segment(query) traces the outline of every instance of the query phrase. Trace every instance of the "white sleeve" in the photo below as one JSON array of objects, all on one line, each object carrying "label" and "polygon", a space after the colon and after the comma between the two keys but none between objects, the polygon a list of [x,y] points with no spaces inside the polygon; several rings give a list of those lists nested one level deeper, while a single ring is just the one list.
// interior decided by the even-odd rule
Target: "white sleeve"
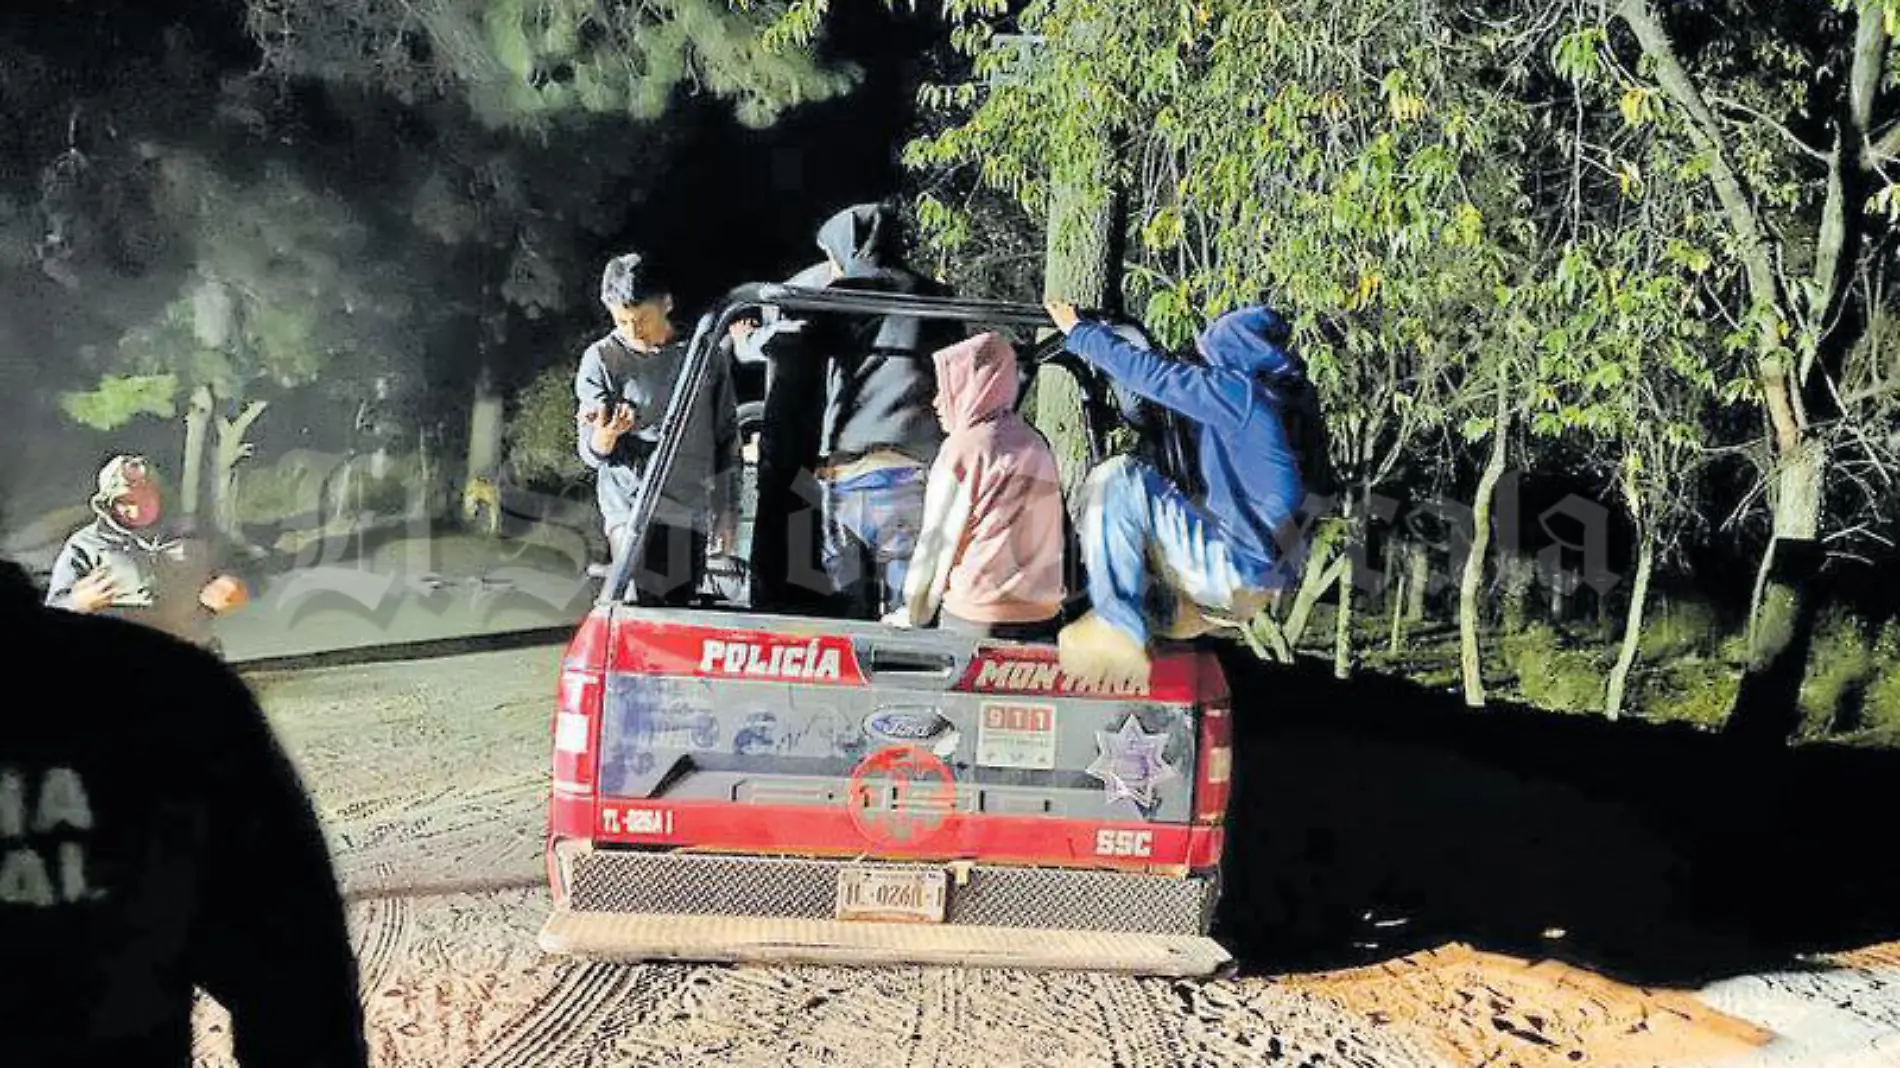
[{"label": "white sleeve", "polygon": [[927,485],[922,530],[907,573],[904,595],[905,610],[913,626],[923,626],[934,616],[948,585],[952,569],[959,554],[973,508],[973,487],[957,478],[950,464],[940,463],[933,466]]}]

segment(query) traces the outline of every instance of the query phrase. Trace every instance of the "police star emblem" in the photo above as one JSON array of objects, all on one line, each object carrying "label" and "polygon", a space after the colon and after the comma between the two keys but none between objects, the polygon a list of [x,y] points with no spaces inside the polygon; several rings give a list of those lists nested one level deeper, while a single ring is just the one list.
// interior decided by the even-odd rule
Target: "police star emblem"
[{"label": "police star emblem", "polygon": [[1149,734],[1143,730],[1135,715],[1130,714],[1116,732],[1095,731],[1098,756],[1085,772],[1103,783],[1110,804],[1126,799],[1145,809],[1157,805],[1156,787],[1179,775],[1162,757],[1168,738],[1166,733]]}]

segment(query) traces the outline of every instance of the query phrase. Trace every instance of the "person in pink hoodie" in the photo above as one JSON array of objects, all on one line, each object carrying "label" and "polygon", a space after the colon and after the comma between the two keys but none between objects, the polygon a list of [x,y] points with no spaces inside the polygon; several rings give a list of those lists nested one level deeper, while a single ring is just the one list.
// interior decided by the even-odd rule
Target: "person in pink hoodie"
[{"label": "person in pink hoodie", "polygon": [[1022,641],[1053,640],[1064,601],[1064,509],[1056,460],[1048,442],[1015,411],[1020,385],[1019,363],[1011,345],[995,333],[984,333],[934,353],[938,388],[934,407],[947,435],[927,481],[923,529],[908,569],[902,605],[884,620],[899,627],[925,627],[941,608],[940,628],[976,636]]}]

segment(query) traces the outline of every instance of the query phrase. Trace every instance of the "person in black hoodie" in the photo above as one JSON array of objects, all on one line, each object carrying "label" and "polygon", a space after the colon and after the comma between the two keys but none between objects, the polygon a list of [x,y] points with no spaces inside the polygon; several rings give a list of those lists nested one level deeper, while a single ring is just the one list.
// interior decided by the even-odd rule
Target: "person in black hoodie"
[{"label": "person in black hoodie", "polygon": [[38,685],[16,685],[0,714],[0,967],[6,974],[0,1004],[0,1063],[12,1068],[173,1068],[190,1062],[193,986],[214,996],[231,1014],[237,1059],[244,1068],[367,1068],[356,970],[340,895],[317,820],[294,771],[244,683],[208,653],[138,623],[44,607],[24,571],[0,560],[0,625],[9,664],[30,668]]},{"label": "person in black hoodie", "polygon": [[[837,611],[846,618],[877,619],[900,606],[907,568],[922,522],[926,477],[944,436],[933,406],[937,388],[932,353],[963,338],[959,324],[900,316],[882,317],[817,315],[806,326],[807,356],[829,358],[816,462],[824,515],[824,566],[837,599]],[[885,206],[865,203],[837,213],[820,228],[818,242],[830,265],[831,288],[941,296],[949,290],[901,265],[897,219]]]}]

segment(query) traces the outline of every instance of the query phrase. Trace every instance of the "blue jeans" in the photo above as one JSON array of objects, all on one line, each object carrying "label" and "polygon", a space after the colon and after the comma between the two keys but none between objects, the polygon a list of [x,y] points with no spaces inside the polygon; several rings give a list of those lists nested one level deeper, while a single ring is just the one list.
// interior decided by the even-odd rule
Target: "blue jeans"
[{"label": "blue jeans", "polygon": [[925,501],[926,473],[923,468],[889,468],[826,485],[824,504],[824,567],[835,592],[845,603],[844,612],[855,618],[877,618],[901,606],[908,566],[918,541]]},{"label": "blue jeans", "polygon": [[1152,579],[1159,577],[1168,589],[1204,608],[1220,611],[1231,609],[1240,591],[1269,591],[1285,584],[1284,569],[1236,554],[1214,520],[1151,465],[1122,456],[1106,462],[1091,473],[1085,487],[1080,539],[1093,611],[1105,621],[1145,644],[1149,634],[1149,621],[1171,605],[1173,598],[1150,598]]}]

